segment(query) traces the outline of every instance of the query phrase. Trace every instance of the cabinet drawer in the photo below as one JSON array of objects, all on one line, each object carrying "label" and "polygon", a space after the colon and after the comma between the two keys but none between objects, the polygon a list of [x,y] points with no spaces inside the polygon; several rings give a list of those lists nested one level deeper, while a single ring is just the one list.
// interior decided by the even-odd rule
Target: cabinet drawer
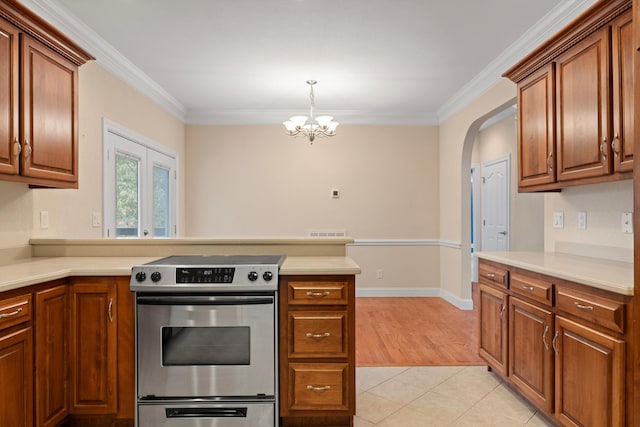
[{"label": "cabinet drawer", "polygon": [[15,325],[31,320],[32,314],[32,298],[31,294],[26,294],[20,296],[4,299],[0,303],[0,330]]},{"label": "cabinet drawer", "polygon": [[311,357],[347,357],[348,349],[348,344],[347,322],[348,316],[346,311],[322,312],[300,311],[296,312],[289,312],[289,326],[290,334],[289,357],[296,358]]},{"label": "cabinet drawer", "polygon": [[289,368],[289,410],[325,410],[329,411],[348,410],[348,401],[347,396],[349,395],[347,374],[349,366],[345,363],[290,363]]},{"label": "cabinet drawer", "polygon": [[513,272],[510,273],[509,283],[512,293],[520,295],[540,302],[546,305],[552,306],[553,287],[552,283],[538,278]]},{"label": "cabinet drawer", "polygon": [[315,282],[311,281],[293,282],[288,282],[288,300],[289,304],[300,305],[346,305],[348,293],[348,282]]},{"label": "cabinet drawer", "polygon": [[497,266],[487,264],[480,261],[478,269],[478,276],[479,282],[491,285],[496,285],[504,288],[508,288],[508,270]]},{"label": "cabinet drawer", "polygon": [[625,315],[625,304],[571,289],[567,289],[559,288],[557,291],[556,302],[558,309],[601,326],[624,333],[625,325],[624,319]]}]

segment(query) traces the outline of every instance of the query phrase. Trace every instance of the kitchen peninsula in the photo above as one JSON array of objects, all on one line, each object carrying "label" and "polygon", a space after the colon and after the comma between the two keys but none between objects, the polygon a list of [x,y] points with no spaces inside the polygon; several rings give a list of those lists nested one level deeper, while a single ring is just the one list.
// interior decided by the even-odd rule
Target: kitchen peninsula
[{"label": "kitchen peninsula", "polygon": [[[13,379],[6,382],[8,388],[0,387],[0,399],[13,402],[9,419],[15,426],[54,425],[69,417],[97,417],[132,420],[134,416],[133,295],[129,289],[131,267],[174,254],[287,254],[280,271],[280,303],[288,307],[281,310],[280,323],[285,324],[288,311],[297,315],[322,313],[308,303],[301,305],[295,300],[288,300],[289,288],[304,286],[333,294],[327,287],[343,286],[343,299],[321,306],[322,312],[344,313],[344,321],[335,332],[343,335],[342,348],[334,350],[321,349],[321,368],[339,367],[345,381],[331,393],[325,393],[329,401],[301,395],[306,389],[281,387],[281,411],[283,425],[306,425],[336,414],[335,407],[340,405],[339,418],[333,417],[332,425],[351,425],[355,409],[355,315],[355,275],[360,273],[360,267],[345,254],[345,246],[351,239],[234,239],[90,240],[40,239],[31,241],[33,258],[22,259],[0,267],[0,314],[7,315],[0,318],[0,355],[8,355],[0,365],[0,376]],[[295,339],[284,326],[280,331],[280,366],[304,368],[303,375],[314,375],[314,366],[317,362],[307,349],[306,359],[287,358],[289,344]],[[285,384],[282,377],[290,374],[282,369],[280,383]]]}]

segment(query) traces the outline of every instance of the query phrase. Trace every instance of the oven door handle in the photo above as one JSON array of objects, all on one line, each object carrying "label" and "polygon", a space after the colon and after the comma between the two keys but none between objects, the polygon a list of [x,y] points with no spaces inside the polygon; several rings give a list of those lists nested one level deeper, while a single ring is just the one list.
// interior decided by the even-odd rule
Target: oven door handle
[{"label": "oven door handle", "polygon": [[241,418],[246,418],[247,414],[247,407],[234,408],[227,407],[223,408],[166,408],[166,418],[227,418],[232,417]]},{"label": "oven door handle", "polygon": [[232,305],[255,305],[274,304],[274,297],[268,296],[205,296],[201,295],[183,296],[143,296],[139,295],[137,298],[137,303],[143,305],[204,305],[208,306],[223,305],[227,306]]}]

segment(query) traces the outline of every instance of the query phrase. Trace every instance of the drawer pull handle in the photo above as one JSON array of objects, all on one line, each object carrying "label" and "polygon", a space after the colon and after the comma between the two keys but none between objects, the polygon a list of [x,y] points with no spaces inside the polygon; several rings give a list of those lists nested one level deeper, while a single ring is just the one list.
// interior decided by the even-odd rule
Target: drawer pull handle
[{"label": "drawer pull handle", "polygon": [[531,286],[522,285],[522,289],[532,292],[534,292],[535,288]]},{"label": "drawer pull handle", "polygon": [[21,307],[16,310],[12,312],[8,313],[0,314],[0,319],[1,319],[14,316],[17,315],[22,312],[23,308]]},{"label": "drawer pull handle", "polygon": [[331,336],[331,334],[329,332],[321,333],[316,334],[308,332],[307,334],[306,332],[306,337],[313,338],[322,338]]},{"label": "drawer pull handle", "polygon": [[332,293],[328,291],[320,292],[315,292],[310,291],[306,292],[307,297],[308,296],[317,297],[324,297],[332,295],[330,294]]},{"label": "drawer pull handle", "polygon": [[495,278],[495,274],[493,273],[487,273],[487,277],[492,278],[492,279]]},{"label": "drawer pull handle", "polygon": [[307,385],[307,390],[320,391],[324,391],[331,390],[331,386],[329,385],[323,386],[319,386]]},{"label": "drawer pull handle", "polygon": [[543,343],[545,347],[546,350],[549,350],[549,346],[547,340],[547,335],[549,331],[549,326],[547,325],[545,325],[545,329],[543,333]]},{"label": "drawer pull handle", "polygon": [[501,305],[500,316],[501,319],[504,319],[504,315],[506,308],[506,306],[505,305]]},{"label": "drawer pull handle", "polygon": [[551,152],[550,151],[547,157],[547,164],[549,172],[551,172],[553,171],[553,167],[551,162],[552,162],[553,157],[553,153]]},{"label": "drawer pull handle", "polygon": [[579,309],[591,311],[595,310],[594,309],[594,307],[592,306],[580,304],[579,302],[574,302],[574,305]]},{"label": "drawer pull handle", "polygon": [[555,353],[557,354],[559,353],[557,347],[556,343],[560,332],[556,331],[553,338],[552,342],[552,346]]}]

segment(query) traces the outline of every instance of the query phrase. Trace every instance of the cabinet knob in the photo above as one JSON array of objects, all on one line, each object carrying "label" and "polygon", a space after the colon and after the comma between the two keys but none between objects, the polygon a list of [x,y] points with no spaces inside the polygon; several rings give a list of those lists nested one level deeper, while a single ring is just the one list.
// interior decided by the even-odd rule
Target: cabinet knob
[{"label": "cabinet knob", "polygon": [[605,150],[607,145],[607,141],[606,137],[605,137],[600,145],[600,151],[602,155],[605,160],[607,159],[607,154]]},{"label": "cabinet knob", "polygon": [[22,147],[19,142],[17,136],[14,141],[14,157],[17,158],[18,158],[22,150]]},{"label": "cabinet knob", "polygon": [[28,139],[25,139],[24,147],[25,146],[24,158],[27,159],[31,156],[32,152],[32,148],[30,144],[29,143]]},{"label": "cabinet knob", "polygon": [[619,134],[617,132],[611,144],[611,146],[612,150],[615,157],[618,157],[620,153],[618,148],[616,147],[620,144],[616,144],[616,142],[620,142]]}]

